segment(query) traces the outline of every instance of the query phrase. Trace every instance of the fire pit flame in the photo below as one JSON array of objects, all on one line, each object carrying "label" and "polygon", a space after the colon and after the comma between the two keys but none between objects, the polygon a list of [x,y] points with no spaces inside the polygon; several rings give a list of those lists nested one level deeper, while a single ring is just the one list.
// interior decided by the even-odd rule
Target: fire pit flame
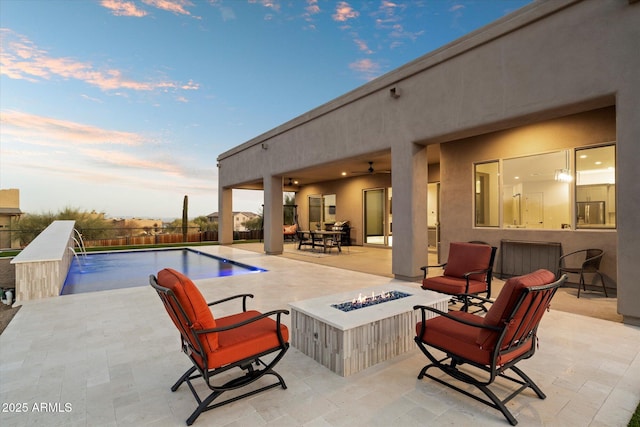
[{"label": "fire pit flame", "polygon": [[382,303],[406,297],[410,296],[412,295],[394,290],[382,292],[377,296],[373,291],[369,297],[361,293],[355,298],[353,300],[337,304],[332,304],[331,306],[340,310],[346,312]]}]

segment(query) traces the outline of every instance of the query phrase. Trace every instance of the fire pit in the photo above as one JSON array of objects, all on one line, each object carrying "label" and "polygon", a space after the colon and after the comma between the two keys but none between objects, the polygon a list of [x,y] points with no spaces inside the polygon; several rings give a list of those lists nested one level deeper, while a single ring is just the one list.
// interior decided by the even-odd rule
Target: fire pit
[{"label": "fire pit", "polygon": [[291,345],[339,375],[346,376],[350,375],[415,348],[415,325],[420,315],[419,311],[414,311],[413,306],[418,304],[435,307],[447,312],[449,296],[400,284],[395,281],[387,284],[362,289],[354,292],[360,297],[353,299],[354,291],[351,291],[290,303],[291,313]]},{"label": "fire pit", "polygon": [[395,300],[411,296],[411,294],[394,290],[386,291],[376,295],[374,291],[370,296],[364,296],[361,292],[358,297],[352,300],[337,304],[332,304],[331,306],[345,312],[351,311]]}]

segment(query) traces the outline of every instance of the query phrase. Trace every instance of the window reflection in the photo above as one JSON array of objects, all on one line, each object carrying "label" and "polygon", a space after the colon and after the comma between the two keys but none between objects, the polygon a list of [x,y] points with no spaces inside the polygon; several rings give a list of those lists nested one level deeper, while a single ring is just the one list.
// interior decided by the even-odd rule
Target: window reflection
[{"label": "window reflection", "polygon": [[566,177],[572,177],[569,163],[568,150],[503,160],[503,223],[505,228],[551,229],[569,228],[571,223],[570,202],[571,180]]},{"label": "window reflection", "polygon": [[328,195],[312,195],[308,197],[309,205],[309,230],[324,229],[324,223],[334,223],[336,220],[336,194],[330,194]]},{"label": "window reflection", "polygon": [[576,228],[614,228],[616,224],[615,156],[615,145],[603,146],[576,150]]},{"label": "window reflection", "polygon": [[[502,160],[500,176],[500,163],[496,161],[474,164],[474,196],[475,226],[482,227],[500,226],[499,212],[501,207],[503,228],[550,229],[568,229],[573,227],[587,229],[616,227],[615,143],[603,146],[575,149],[575,174],[570,163],[570,154],[572,150],[567,150]],[[571,206],[571,191],[575,184],[575,207]],[[502,196],[499,201],[500,189]]]},{"label": "window reflection", "polygon": [[499,165],[498,161],[494,161],[475,165],[475,226],[495,227],[499,227]]}]

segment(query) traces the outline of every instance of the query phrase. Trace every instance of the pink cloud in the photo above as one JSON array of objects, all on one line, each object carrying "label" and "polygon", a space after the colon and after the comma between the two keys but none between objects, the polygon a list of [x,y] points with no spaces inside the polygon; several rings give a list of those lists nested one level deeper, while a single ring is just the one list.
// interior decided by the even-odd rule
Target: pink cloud
[{"label": "pink cloud", "polygon": [[355,40],[354,38],[354,43],[358,46],[359,50],[368,54],[370,54],[374,52],[368,47],[367,43],[363,40],[356,38]]},{"label": "pink cloud", "polygon": [[335,21],[342,22],[346,22],[347,20],[356,18],[359,16],[359,12],[354,10],[346,1],[340,1],[336,7],[336,12],[332,16]]},{"label": "pink cloud", "polygon": [[0,132],[4,136],[11,136],[28,143],[45,146],[63,147],[71,145],[82,145],[111,144],[131,146],[136,146],[144,143],[147,139],[135,133],[104,129],[79,123],[15,111],[3,111],[1,115],[3,125]]},{"label": "pink cloud", "polygon": [[311,15],[316,14],[320,12],[320,8],[318,4],[318,0],[307,0],[307,7],[305,8],[307,13]]},{"label": "pink cloud", "polygon": [[142,17],[147,15],[147,12],[143,10],[137,8],[135,4],[131,2],[120,0],[101,0],[101,5],[106,8],[112,11],[112,14],[116,16]]},{"label": "pink cloud", "polygon": [[190,16],[191,14],[186,8],[194,5],[189,0],[142,0],[145,4],[159,9],[177,14],[187,15]]},{"label": "pink cloud", "polygon": [[380,65],[368,58],[366,58],[354,62],[349,64],[349,68],[363,75],[366,80],[371,80],[378,76],[380,71]]},{"label": "pink cloud", "polygon": [[386,31],[388,31],[388,35],[391,40],[389,46],[392,50],[393,49],[403,44],[402,39],[408,39],[414,41],[425,32],[423,30],[416,32],[407,31],[402,24],[402,16],[396,12],[406,10],[406,5],[394,3],[390,1],[383,1],[374,16],[376,16],[375,21],[376,28]]},{"label": "pink cloud", "polygon": [[275,0],[249,0],[249,3],[257,3],[263,6],[264,7],[271,9],[275,11],[279,11],[280,9],[280,4]]},{"label": "pink cloud", "polygon": [[159,161],[141,158],[137,156],[118,151],[100,149],[86,148],[82,148],[80,153],[98,163],[121,168],[150,170],[167,173],[176,176],[183,176],[182,169],[172,162]]},{"label": "pink cloud", "polygon": [[22,79],[33,82],[37,82],[41,80],[49,80],[54,77],[79,80],[99,88],[105,91],[111,91],[119,89],[127,89],[137,91],[147,91],[172,89],[197,90],[199,85],[191,81],[183,85],[170,81],[160,81],[150,82],[138,81],[124,76],[120,70],[114,69],[98,70],[90,63],[78,61],[72,58],[58,57],[52,57],[45,51],[39,48],[30,40],[7,29],[2,29],[0,33],[2,37],[2,52],[0,56],[0,74],[13,79]]}]

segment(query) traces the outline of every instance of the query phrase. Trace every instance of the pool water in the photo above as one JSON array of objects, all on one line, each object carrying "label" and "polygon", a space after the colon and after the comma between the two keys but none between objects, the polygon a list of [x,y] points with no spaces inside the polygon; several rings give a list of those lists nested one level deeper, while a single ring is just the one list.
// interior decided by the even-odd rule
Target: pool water
[{"label": "pool water", "polygon": [[92,253],[85,255],[78,254],[73,260],[61,293],[63,295],[144,286],[149,285],[149,274],[155,274],[165,268],[172,268],[184,274],[193,280],[242,274],[261,272],[265,270],[200,252],[192,249],[184,248],[170,249]]}]

